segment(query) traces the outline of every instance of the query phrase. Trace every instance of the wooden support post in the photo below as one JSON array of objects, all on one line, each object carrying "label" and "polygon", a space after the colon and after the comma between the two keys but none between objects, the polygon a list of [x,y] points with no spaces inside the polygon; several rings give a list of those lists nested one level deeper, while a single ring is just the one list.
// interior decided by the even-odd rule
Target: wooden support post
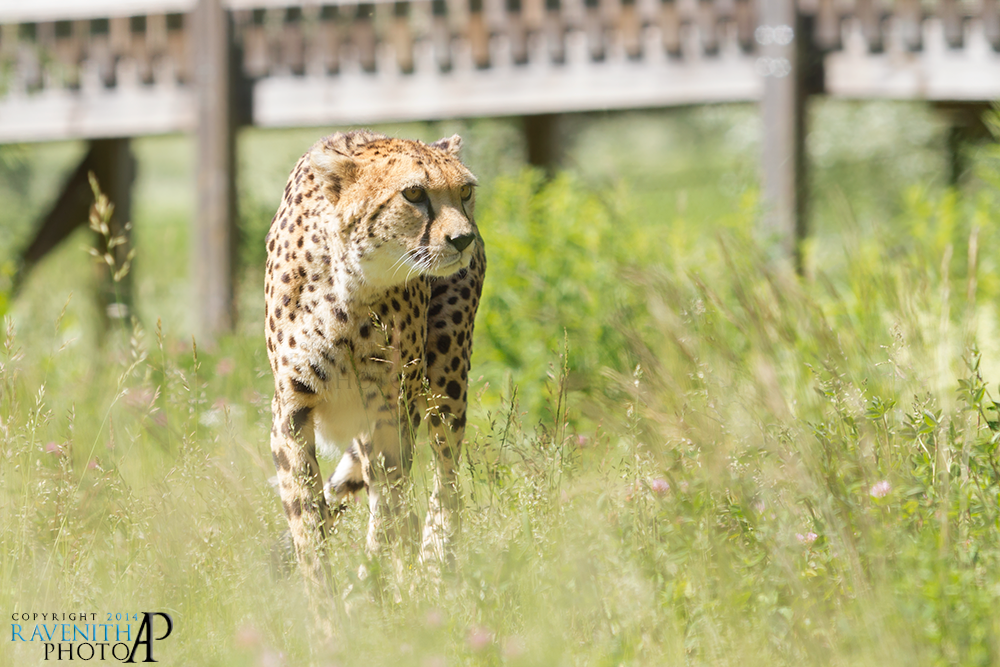
[{"label": "wooden support post", "polygon": [[[99,235],[95,240],[95,247],[102,257],[107,253],[113,257],[116,271],[130,262],[130,233],[127,225],[131,220],[131,191],[135,175],[135,161],[130,150],[129,138],[93,139],[87,153],[67,180],[56,202],[40,223],[32,240],[22,253],[20,265],[14,277],[14,292],[19,291],[31,269],[78,228],[87,224],[94,197],[89,181],[89,174],[93,173],[101,190],[114,206],[107,236]],[[98,304],[105,327],[114,319],[126,319],[132,315],[132,272],[125,272],[118,281],[114,281],[111,268],[103,264],[98,287]],[[109,248],[111,238],[123,238],[125,243],[117,242]]]},{"label": "wooden support post", "polygon": [[559,114],[540,114],[523,117],[523,125],[527,154],[527,160],[530,165],[544,169],[549,176],[553,175],[562,159],[559,127]]},{"label": "wooden support post", "polygon": [[953,187],[960,187],[963,176],[969,167],[967,152],[971,143],[992,139],[992,136],[983,116],[992,109],[989,102],[937,102],[933,106],[948,124],[948,132],[946,136],[946,147],[948,154],[948,184]]},{"label": "wooden support post", "polygon": [[762,0],[760,25],[755,34],[759,47],[758,72],[765,77],[761,109],[763,117],[763,187],[766,230],[779,242],[787,257],[793,258],[797,269],[803,270],[799,242],[806,234],[805,122],[806,100],[804,57],[809,42],[793,0]]},{"label": "wooden support post", "polygon": [[230,18],[220,0],[199,0],[192,14],[194,45],[194,75],[197,99],[197,208],[192,238],[198,335],[204,343],[209,343],[219,334],[232,329],[235,319],[235,260],[236,256],[235,165],[235,145],[234,82]]},{"label": "wooden support post", "polygon": [[[130,150],[130,140],[126,138],[93,139],[89,156],[93,164],[92,170],[103,193],[114,207],[111,218],[107,237],[99,234],[95,241],[98,250],[114,259],[114,266],[101,266],[98,301],[106,328],[114,320],[123,320],[127,323],[133,314],[133,281],[131,267],[131,210],[132,188],[135,176],[135,161]],[[88,181],[85,186],[89,201],[93,203],[93,195]],[[114,280],[114,274],[120,272],[119,280]]]}]

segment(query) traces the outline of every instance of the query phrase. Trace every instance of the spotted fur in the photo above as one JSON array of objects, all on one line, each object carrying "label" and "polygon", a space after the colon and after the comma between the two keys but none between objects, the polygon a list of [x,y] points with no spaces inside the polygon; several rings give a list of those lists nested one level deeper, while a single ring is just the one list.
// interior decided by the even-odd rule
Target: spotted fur
[{"label": "spotted fur", "polygon": [[[431,144],[392,138],[366,131],[333,134],[317,142],[295,165],[267,237],[265,334],[275,385],[271,447],[282,501],[300,566],[307,578],[319,582],[329,577],[323,544],[332,527],[333,512],[349,494],[367,488],[370,510],[367,546],[372,553],[393,539],[401,502],[399,482],[409,474],[416,430],[426,419],[435,456],[435,480],[420,547],[425,560],[443,560],[460,528],[456,470],[467,416],[467,390],[473,326],[486,268],[484,249],[473,216],[475,178],[457,157],[462,141],[457,135]],[[350,443],[334,473],[324,486],[317,456],[317,442]]]}]

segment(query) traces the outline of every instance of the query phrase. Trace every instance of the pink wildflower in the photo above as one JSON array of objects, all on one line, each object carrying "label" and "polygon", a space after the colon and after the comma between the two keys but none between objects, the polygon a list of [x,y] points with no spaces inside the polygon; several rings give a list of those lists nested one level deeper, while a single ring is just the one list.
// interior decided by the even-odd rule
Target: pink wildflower
[{"label": "pink wildflower", "polygon": [[816,540],[818,536],[816,533],[810,531],[805,534],[796,533],[796,538],[799,543],[807,546],[813,544]]},{"label": "pink wildflower", "polygon": [[470,648],[475,651],[481,651],[490,645],[494,641],[493,633],[481,626],[473,626],[469,631],[467,637],[467,642]]},{"label": "pink wildflower", "polygon": [[891,483],[887,480],[883,480],[875,483],[870,490],[870,495],[874,498],[883,498],[889,494],[892,488]]},{"label": "pink wildflower", "polygon": [[252,648],[257,646],[261,643],[262,639],[261,635],[257,629],[251,625],[245,624],[238,629],[235,636],[235,644],[241,648]]},{"label": "pink wildflower", "polygon": [[63,454],[63,450],[61,446],[55,442],[48,442],[45,447],[45,453],[55,454],[60,456]]},{"label": "pink wildflower", "polygon": [[522,641],[517,637],[509,637],[502,642],[501,654],[503,658],[510,660],[521,657],[526,652]]},{"label": "pink wildflower", "polygon": [[665,480],[661,478],[657,478],[650,482],[650,487],[653,492],[660,496],[665,495],[669,491],[670,487],[669,483]]},{"label": "pink wildflower", "polygon": [[[437,628],[441,627],[444,621],[443,617],[440,611],[436,609],[432,609],[426,614],[425,621],[426,625],[431,628]],[[349,496],[353,499],[355,497]]]},{"label": "pink wildflower", "polygon": [[261,667],[283,667],[286,663],[284,654],[271,648],[267,648],[259,655],[258,664]]}]

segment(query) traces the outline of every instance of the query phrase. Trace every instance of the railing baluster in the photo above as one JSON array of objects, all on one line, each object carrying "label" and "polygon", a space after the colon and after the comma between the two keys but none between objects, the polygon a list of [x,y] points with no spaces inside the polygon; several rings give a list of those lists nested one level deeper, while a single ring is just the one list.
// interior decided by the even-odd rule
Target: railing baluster
[{"label": "railing baluster", "polygon": [[397,65],[400,71],[406,74],[411,74],[414,70],[414,41],[411,23],[411,6],[409,2],[398,1],[393,4],[393,19],[391,29],[391,40],[395,53]]},{"label": "railing baluster", "polygon": [[484,9],[483,0],[469,0],[469,12],[466,37],[470,48],[474,65],[482,70],[490,65],[490,35],[487,25]]},{"label": "railing baluster", "polygon": [[681,22],[677,4],[677,0],[662,0],[659,24],[662,37],[663,47],[669,55],[679,57],[681,53]]},{"label": "railing baluster", "polygon": [[166,53],[175,73],[177,84],[188,84],[191,80],[191,66],[193,58],[186,28],[186,15],[177,13],[166,15],[167,39],[167,48]]},{"label": "railing baluster", "polygon": [[94,19],[90,21],[89,37],[87,41],[87,54],[88,66],[92,76],[97,76],[97,81],[90,82],[106,87],[114,86],[115,80],[114,55],[111,50],[110,37],[110,19]]},{"label": "railing baluster", "polygon": [[80,23],[69,21],[56,21],[54,27],[52,54],[60,69],[59,76],[63,87],[74,89],[78,88],[80,83],[80,63],[82,56],[82,49],[80,35],[77,29]]},{"label": "railing baluster", "polygon": [[372,73],[376,72],[376,59],[377,41],[374,23],[375,5],[368,3],[362,3],[354,6],[353,20],[350,25],[350,39],[355,52],[355,56],[360,67],[365,72]]},{"label": "railing baluster", "polygon": [[302,7],[292,6],[284,9],[279,36],[281,54],[280,59],[285,69],[294,75],[299,76],[305,73],[305,48],[303,31],[302,12]]},{"label": "railing baluster", "polygon": [[527,28],[524,21],[522,4],[521,0],[504,0],[506,17],[503,23],[504,31],[509,41],[513,61],[518,64],[523,64],[527,62],[528,58]]},{"label": "railing baluster", "polygon": [[58,89],[62,84],[58,64],[48,57],[54,51],[55,31],[55,26],[53,22],[41,22],[36,25],[36,48],[40,54],[41,86],[46,89]]},{"label": "railing baluster", "polygon": [[636,0],[621,0],[620,8],[616,28],[621,37],[621,42],[627,57],[633,60],[638,60],[642,55],[642,22],[636,4]]},{"label": "railing baluster", "polygon": [[1000,13],[997,0],[981,0],[980,5],[980,17],[983,23],[984,35],[994,50],[1000,50]]},{"label": "railing baluster", "polygon": [[938,0],[935,8],[937,11],[937,16],[941,20],[945,38],[947,45],[951,48],[961,48],[964,40],[964,22],[958,0]]},{"label": "railing baluster", "polygon": [[883,48],[882,19],[881,11],[878,5],[878,0],[857,0],[856,6],[856,15],[861,27],[862,34],[870,52],[881,52]]},{"label": "railing baluster", "polygon": [[440,71],[447,72],[452,69],[452,48],[453,34],[448,19],[448,6],[445,0],[431,0],[431,22],[429,39],[432,43],[435,61]]},{"label": "railing baluster", "polygon": [[895,0],[893,15],[904,46],[907,50],[916,51],[922,49],[922,34],[923,12],[920,0]]},{"label": "railing baluster", "polygon": [[836,0],[819,0],[814,37],[818,46],[821,51],[835,50],[841,48],[842,24],[842,17],[836,4]]},{"label": "railing baluster", "polygon": [[548,55],[552,63],[559,64],[565,63],[566,37],[567,24],[561,11],[560,0],[545,0],[545,10],[543,31],[548,48]]},{"label": "railing baluster", "polygon": [[701,37],[701,42],[704,54],[715,54],[718,50],[718,36],[714,3],[710,0],[698,0],[697,4],[696,25]]}]

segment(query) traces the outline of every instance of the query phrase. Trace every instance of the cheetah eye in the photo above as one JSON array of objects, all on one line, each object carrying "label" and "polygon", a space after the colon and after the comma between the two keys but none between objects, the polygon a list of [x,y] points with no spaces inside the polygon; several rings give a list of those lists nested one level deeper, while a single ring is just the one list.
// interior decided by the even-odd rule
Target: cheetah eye
[{"label": "cheetah eye", "polygon": [[413,187],[403,190],[402,194],[407,200],[413,203],[419,203],[424,202],[427,198],[427,193],[425,189],[421,187]]},{"label": "cheetah eye", "polygon": [[467,201],[471,199],[473,191],[473,188],[471,184],[466,184],[461,187],[460,194],[462,200]]}]

